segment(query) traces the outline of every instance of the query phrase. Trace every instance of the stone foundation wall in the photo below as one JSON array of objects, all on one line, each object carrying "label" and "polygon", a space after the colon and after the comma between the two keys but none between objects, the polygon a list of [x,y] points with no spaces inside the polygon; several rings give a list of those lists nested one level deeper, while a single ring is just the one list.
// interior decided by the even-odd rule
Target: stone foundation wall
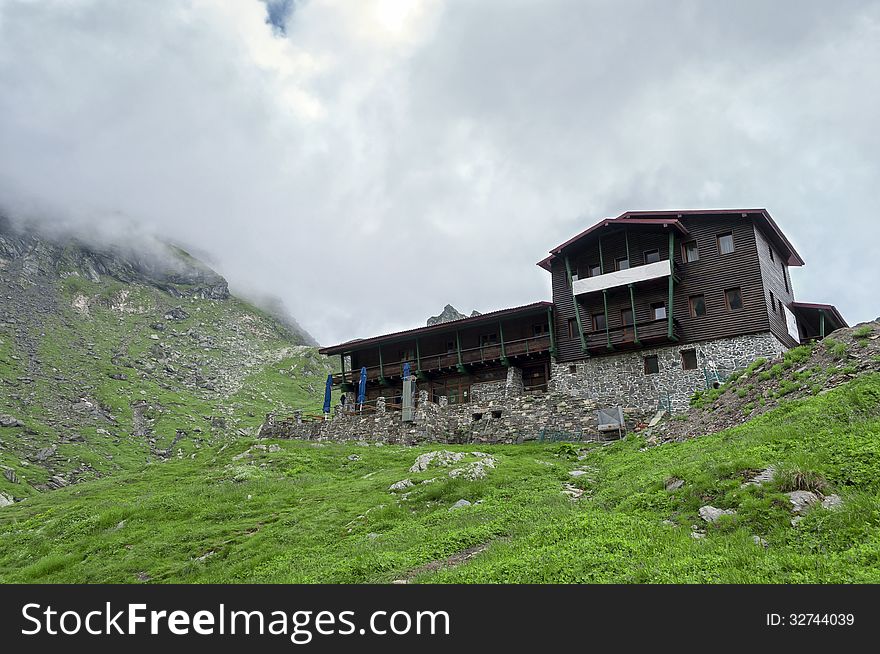
[{"label": "stone foundation wall", "polygon": [[[620,404],[644,411],[658,408],[661,400],[671,402],[673,412],[688,409],[690,399],[695,392],[706,388],[706,370],[717,369],[722,378],[734,371],[745,367],[759,357],[774,358],[786,350],[786,346],[769,332],[703,342],[653,348],[618,354],[587,358],[573,363],[551,364],[550,390],[575,397],[593,400],[604,406]],[[697,369],[683,370],[682,365],[681,350],[696,349]],[[658,356],[659,374],[645,374],[644,358],[651,355]],[[569,371],[573,365],[575,372]]]}]

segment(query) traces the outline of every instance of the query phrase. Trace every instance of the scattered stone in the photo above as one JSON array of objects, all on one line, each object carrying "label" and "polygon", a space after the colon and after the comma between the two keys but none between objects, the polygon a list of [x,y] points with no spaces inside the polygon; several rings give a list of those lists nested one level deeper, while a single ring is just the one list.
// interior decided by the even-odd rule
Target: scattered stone
[{"label": "scattered stone", "polygon": [[14,502],[13,498],[7,494],[3,493],[0,493],[0,507],[8,506],[13,504]]},{"label": "scattered stone", "polygon": [[145,572],[140,572],[136,573],[136,578],[141,582],[146,582],[151,580],[151,577]]},{"label": "scattered stone", "polygon": [[587,474],[587,472],[583,470],[574,470],[567,473],[571,476],[577,478],[583,476]]},{"label": "scattered stone", "polygon": [[185,320],[190,316],[180,307],[176,307],[168,312],[164,316],[165,320],[181,321]]},{"label": "scattered stone", "polygon": [[736,511],[732,509],[722,509],[714,507],[710,505],[707,505],[699,508],[699,514],[702,519],[708,523],[715,523],[721,516],[728,515],[735,515]]},{"label": "scattered stone", "polygon": [[669,519],[665,519],[660,523],[665,526],[669,526],[673,527],[677,525],[675,522]]},{"label": "scattered stone", "polygon": [[463,477],[469,480],[476,480],[485,478],[490,470],[495,468],[495,459],[491,456],[478,461],[469,463],[462,467],[454,469],[449,471],[449,477],[454,478]]},{"label": "scattered stone", "polygon": [[770,482],[775,478],[776,468],[773,466],[768,466],[767,468],[761,471],[756,475],[752,477],[740,487],[746,487],[752,485],[759,485]]},{"label": "scattered stone", "polygon": [[0,416],[0,427],[23,427],[24,423],[19,420],[11,415],[4,414]]},{"label": "scattered stone", "polygon": [[797,514],[803,514],[813,505],[821,501],[815,493],[810,491],[800,490],[790,492],[786,493],[792,506],[792,511]]},{"label": "scattered stone", "polygon": [[355,454],[352,454],[347,457],[348,462],[349,461],[359,461],[360,459],[359,455]]},{"label": "scattered stone", "polygon": [[45,461],[51,457],[55,454],[57,449],[55,445],[50,447],[38,450],[35,456],[38,461]]},{"label": "scattered stone", "polygon": [[409,581],[405,579],[399,579],[392,581],[393,586],[394,585],[405,585],[409,584]]},{"label": "scattered stone", "polygon": [[441,450],[424,453],[418,456],[409,472],[421,472],[425,470],[432,464],[439,466],[448,466],[454,463],[461,461],[464,456],[464,453]]},{"label": "scattered stone", "polygon": [[755,544],[760,546],[766,549],[769,546],[766,540],[756,535],[752,535],[752,539]]},{"label": "scattered stone", "polygon": [[565,483],[562,493],[568,496],[573,501],[578,499],[585,494],[585,490],[568,483]]},{"label": "scattered stone", "polygon": [[411,487],[415,484],[409,479],[405,479],[391,485],[389,488],[389,491],[394,492],[406,489]]},{"label": "scattered stone", "polygon": [[706,537],[706,533],[701,531],[692,531],[690,535],[690,537],[696,540],[703,539]]},{"label": "scattered stone", "polygon": [[273,445],[269,445],[267,452],[273,453],[281,451],[281,447],[280,446],[276,444],[271,444]]},{"label": "scattered stone", "polygon": [[10,468],[5,468],[3,472],[4,477],[12,484],[18,483],[18,479],[16,474],[14,470]]},{"label": "scattered stone", "polygon": [[460,499],[454,504],[449,508],[449,511],[457,510],[458,509],[471,506],[472,504],[471,502],[465,499]]},{"label": "scattered stone", "polygon": [[822,507],[827,509],[832,510],[839,508],[843,505],[843,501],[838,494],[832,494],[824,497],[821,503]]},{"label": "scattered stone", "polygon": [[677,490],[684,486],[684,480],[679,479],[675,478],[671,478],[673,479],[668,480],[665,485],[665,489],[670,492]]}]

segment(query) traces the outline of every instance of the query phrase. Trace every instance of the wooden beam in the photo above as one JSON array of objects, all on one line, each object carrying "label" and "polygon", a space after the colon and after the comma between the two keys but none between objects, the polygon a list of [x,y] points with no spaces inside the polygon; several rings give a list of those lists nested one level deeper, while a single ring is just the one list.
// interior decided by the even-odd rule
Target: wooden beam
[{"label": "wooden beam", "polygon": [[460,373],[465,373],[467,372],[463,365],[462,358],[461,349],[460,334],[459,330],[456,330],[456,338],[457,360],[458,360],[457,369]]},{"label": "wooden beam", "polygon": [[504,336],[502,323],[499,319],[498,328],[499,330],[500,342],[501,360],[503,365],[509,366],[509,361],[506,355],[506,350],[504,340]]},{"label": "wooden beam", "polygon": [[583,352],[587,351],[586,341],[584,335],[578,299],[573,292],[572,273],[569,258],[567,254],[564,259],[567,273],[569,286],[572,291],[572,298],[574,306],[576,322],[581,346]]},{"label": "wooden beam", "polygon": [[555,360],[557,353],[555,334],[555,328],[552,310],[552,307],[548,307],[547,310],[548,327],[550,339],[550,355]]},{"label": "wooden beam", "polygon": [[820,338],[825,338],[825,311],[821,309],[819,313],[820,323]]},{"label": "wooden beam", "polygon": [[639,344],[638,332],[637,330],[636,309],[634,299],[634,295],[633,284],[628,284],[629,288],[631,303],[631,308],[633,320],[634,340],[634,344]]}]

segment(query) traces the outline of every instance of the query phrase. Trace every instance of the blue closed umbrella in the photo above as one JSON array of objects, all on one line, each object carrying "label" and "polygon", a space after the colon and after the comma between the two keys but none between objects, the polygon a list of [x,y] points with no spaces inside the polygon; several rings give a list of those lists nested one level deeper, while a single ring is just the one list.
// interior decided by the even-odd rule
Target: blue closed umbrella
[{"label": "blue closed umbrella", "polygon": [[330,413],[331,403],[332,379],[332,374],[328,374],[326,382],[323,411],[326,415]]},{"label": "blue closed umbrella", "polygon": [[367,374],[366,367],[362,367],[360,375],[359,385],[358,392],[358,402],[362,408],[365,401],[366,384],[367,378]]},{"label": "blue closed umbrella", "polygon": [[408,380],[411,374],[410,369],[410,365],[407,361],[407,363],[404,363],[403,370],[403,378],[404,380]]}]

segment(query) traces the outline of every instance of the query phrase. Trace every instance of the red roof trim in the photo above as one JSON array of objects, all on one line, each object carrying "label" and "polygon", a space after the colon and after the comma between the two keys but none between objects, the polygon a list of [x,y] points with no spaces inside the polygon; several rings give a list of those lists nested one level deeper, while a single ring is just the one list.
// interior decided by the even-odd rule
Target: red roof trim
[{"label": "red roof trim", "polygon": [[480,315],[418,328],[362,339],[357,339],[336,345],[318,349],[319,353],[327,355],[338,354],[362,349],[366,346],[378,344],[386,341],[403,339],[429,333],[440,332],[478,325],[482,322],[497,319],[501,317],[522,314],[536,313],[540,310],[545,310],[553,306],[552,302],[540,301],[531,304],[489,312]]}]

